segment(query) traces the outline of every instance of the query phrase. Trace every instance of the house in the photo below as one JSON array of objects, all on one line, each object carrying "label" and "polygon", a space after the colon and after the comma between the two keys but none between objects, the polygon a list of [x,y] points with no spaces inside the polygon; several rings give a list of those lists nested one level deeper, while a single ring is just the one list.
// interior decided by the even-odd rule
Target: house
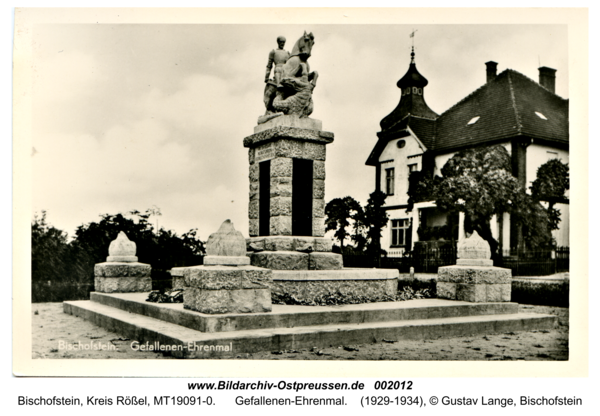
[{"label": "house", "polygon": [[[437,209],[433,201],[414,204],[412,211],[408,212],[408,177],[411,172],[423,170],[438,176],[447,160],[460,150],[478,146],[503,145],[511,155],[513,174],[526,190],[535,179],[538,167],[555,157],[565,163],[569,163],[569,140],[568,101],[555,94],[555,70],[547,67],[539,67],[539,83],[510,68],[497,74],[497,62],[486,62],[486,83],[446,111],[439,115],[429,108],[425,100],[425,90],[429,82],[417,69],[413,49],[408,71],[396,84],[401,91],[400,102],[394,110],[380,122],[381,131],[377,133],[378,140],[365,164],[376,167],[376,189],[387,193],[386,208],[390,221],[382,233],[381,244],[391,258],[400,256],[419,240],[418,227],[432,229],[458,223],[461,219],[452,218]],[[504,214],[502,218],[492,218],[492,235],[504,248],[517,246],[517,234],[510,226],[510,214]],[[559,246],[569,246],[569,202],[554,206],[561,211],[560,229],[553,232],[553,236]],[[450,227],[456,239],[462,227]]]}]

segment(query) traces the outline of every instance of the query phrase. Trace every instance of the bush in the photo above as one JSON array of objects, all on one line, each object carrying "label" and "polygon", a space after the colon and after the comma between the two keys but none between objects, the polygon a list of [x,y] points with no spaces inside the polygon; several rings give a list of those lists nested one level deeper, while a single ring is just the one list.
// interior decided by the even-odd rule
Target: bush
[{"label": "bush", "polygon": [[404,288],[407,287],[411,288],[414,292],[423,291],[427,291],[431,296],[428,297],[436,297],[436,280],[435,278],[427,280],[413,279],[404,279],[400,278],[398,284],[399,291]]},{"label": "bush", "polygon": [[569,282],[564,280],[555,282],[546,280],[541,281],[537,280],[513,279],[512,284],[511,301],[523,304],[542,305],[546,306],[569,307]]}]

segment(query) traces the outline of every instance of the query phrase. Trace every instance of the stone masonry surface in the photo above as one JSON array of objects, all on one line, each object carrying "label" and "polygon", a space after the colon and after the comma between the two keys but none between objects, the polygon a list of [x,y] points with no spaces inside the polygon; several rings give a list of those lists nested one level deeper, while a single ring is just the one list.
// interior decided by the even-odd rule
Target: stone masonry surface
[{"label": "stone masonry surface", "polygon": [[342,269],[343,265],[343,258],[341,254],[320,252],[313,252],[309,254],[309,270],[337,270]]},{"label": "stone masonry surface", "polygon": [[255,253],[250,254],[251,260],[251,264],[254,266],[275,270],[308,270],[309,262],[309,256],[308,254],[295,251],[279,251],[275,252],[267,251]]},{"label": "stone masonry surface", "polygon": [[309,281],[284,281],[278,280],[273,282],[272,293],[275,295],[292,297],[300,302],[310,303],[316,299],[322,298],[328,296],[333,296],[343,303],[344,299],[354,299],[359,298],[374,302],[388,299],[396,294],[398,281],[395,279],[388,279],[384,280],[327,280],[317,281],[313,280]]},{"label": "stone masonry surface", "polygon": [[436,286],[437,294],[437,298],[471,302],[510,302],[511,298],[511,283],[499,284],[474,284],[443,282],[438,282]]},{"label": "stone masonry surface", "polygon": [[265,287],[272,278],[272,271],[251,266],[197,266],[184,269],[183,276],[186,286],[193,287],[206,290],[237,289],[256,288]]},{"label": "stone masonry surface", "polygon": [[230,220],[225,220],[221,225],[218,231],[210,235],[206,244],[206,254],[209,256],[230,256],[234,257],[245,256],[246,248],[245,239],[241,232],[237,231]]},{"label": "stone masonry surface", "polygon": [[149,264],[139,263],[120,263],[112,262],[110,263],[106,262],[96,264],[94,268],[94,273],[96,277],[149,277],[151,274],[151,267]]},{"label": "stone masonry surface", "polygon": [[279,126],[260,132],[244,138],[244,147],[255,147],[260,144],[282,138],[293,139],[298,139],[306,141],[311,141],[325,144],[333,142],[334,135],[330,132],[308,129],[304,129],[282,126]]},{"label": "stone masonry surface", "polygon": [[207,314],[246,313],[252,313],[269,312],[272,310],[271,303],[271,293],[269,288],[240,289],[228,290],[206,290],[194,287],[187,287],[184,292],[184,308]]},{"label": "stone masonry surface", "polygon": [[313,130],[322,130],[322,122],[323,121],[306,117],[301,118],[295,115],[281,115],[270,120],[264,123],[258,125],[254,127],[254,132],[257,133],[266,130],[270,129],[277,126],[283,126],[299,128],[303,128]]},{"label": "stone masonry surface", "polygon": [[288,236],[287,236],[267,236],[263,237],[254,237],[246,239],[247,249],[249,251],[291,251],[310,252],[314,251],[321,252],[331,252],[333,244],[332,239],[323,237]]},{"label": "stone masonry surface", "polygon": [[489,284],[505,284],[511,282],[512,274],[511,269],[495,267],[469,266],[462,266],[457,265],[453,266],[438,267],[438,282],[466,283],[471,284],[476,284],[480,283]]},{"label": "stone masonry surface", "polygon": [[150,292],[152,289],[152,281],[151,277],[138,277],[140,276],[132,277],[133,276],[125,277],[103,277],[95,276],[95,292],[112,293],[118,292],[122,293],[133,292]]}]

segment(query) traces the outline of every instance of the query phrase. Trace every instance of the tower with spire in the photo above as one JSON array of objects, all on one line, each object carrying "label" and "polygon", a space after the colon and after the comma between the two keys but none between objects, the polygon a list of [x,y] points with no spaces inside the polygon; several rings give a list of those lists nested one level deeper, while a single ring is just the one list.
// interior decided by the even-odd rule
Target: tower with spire
[{"label": "tower with spire", "polygon": [[425,88],[428,84],[428,80],[424,76],[420,74],[416,67],[415,58],[414,45],[411,51],[411,58],[408,70],[402,78],[396,84],[401,91],[400,101],[395,109],[388,115],[380,121],[381,131],[377,136],[384,137],[397,131],[405,129],[411,121],[406,118],[417,118],[429,120],[435,120],[439,115],[430,109],[425,100],[424,95]]}]

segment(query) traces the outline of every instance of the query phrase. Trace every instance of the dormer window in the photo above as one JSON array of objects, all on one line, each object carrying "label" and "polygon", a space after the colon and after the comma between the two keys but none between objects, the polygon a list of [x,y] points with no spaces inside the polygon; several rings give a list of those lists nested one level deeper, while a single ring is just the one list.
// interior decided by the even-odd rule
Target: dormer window
[{"label": "dormer window", "polygon": [[540,118],[544,120],[548,120],[546,116],[543,114],[539,112],[535,111],[535,114]]},{"label": "dormer window", "polygon": [[467,124],[468,125],[472,125],[476,123],[480,118],[480,116],[475,116],[477,117],[473,117]]}]

